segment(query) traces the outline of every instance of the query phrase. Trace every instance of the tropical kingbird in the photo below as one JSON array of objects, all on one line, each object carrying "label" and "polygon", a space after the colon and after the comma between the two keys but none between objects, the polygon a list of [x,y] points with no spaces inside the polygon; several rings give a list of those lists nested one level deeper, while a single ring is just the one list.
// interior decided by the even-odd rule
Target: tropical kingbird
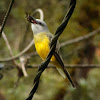
[{"label": "tropical kingbird", "polygon": [[[27,16],[27,20],[31,23],[31,27],[33,32],[34,38],[35,47],[37,52],[42,59],[42,60],[46,60],[45,59],[47,56],[50,50],[50,44],[54,36],[52,35],[54,34],[51,34],[45,22],[39,19],[35,19],[35,18],[31,16]],[[57,41],[56,49],[50,61],[57,69],[58,71],[64,78],[68,78],[74,88],[74,84],[69,74],[65,68],[62,60],[62,57],[61,57],[59,49],[60,49],[59,42]]]}]

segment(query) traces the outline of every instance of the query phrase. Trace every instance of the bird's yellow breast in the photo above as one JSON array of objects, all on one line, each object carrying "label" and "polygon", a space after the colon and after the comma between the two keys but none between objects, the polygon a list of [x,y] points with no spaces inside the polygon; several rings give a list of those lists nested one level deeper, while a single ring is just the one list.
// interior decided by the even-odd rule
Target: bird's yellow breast
[{"label": "bird's yellow breast", "polygon": [[[35,47],[37,52],[42,59],[42,60],[46,60],[45,59],[47,56],[50,50],[50,48],[49,43],[50,45],[49,37],[47,37],[46,33],[41,33],[34,35],[34,37]],[[54,55],[51,59],[51,61],[54,61],[55,59]]]}]

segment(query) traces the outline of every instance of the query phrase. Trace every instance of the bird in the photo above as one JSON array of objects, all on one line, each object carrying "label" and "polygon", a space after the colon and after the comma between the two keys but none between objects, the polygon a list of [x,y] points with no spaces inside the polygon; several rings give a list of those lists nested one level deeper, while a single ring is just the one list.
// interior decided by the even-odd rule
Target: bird
[{"label": "bird", "polygon": [[[34,17],[29,15],[28,17],[27,15],[27,19],[31,24],[31,28],[33,32],[34,42],[36,50],[39,55],[42,59],[43,60],[45,60],[50,50],[50,44],[54,36],[49,30],[47,25],[44,21],[39,19],[35,19]],[[68,78],[73,87],[75,87],[75,85],[71,78],[70,74],[69,74],[64,65],[60,51],[60,45],[58,40],[57,43],[55,51],[53,55],[50,60],[50,63],[54,65],[60,74],[66,79]]]}]

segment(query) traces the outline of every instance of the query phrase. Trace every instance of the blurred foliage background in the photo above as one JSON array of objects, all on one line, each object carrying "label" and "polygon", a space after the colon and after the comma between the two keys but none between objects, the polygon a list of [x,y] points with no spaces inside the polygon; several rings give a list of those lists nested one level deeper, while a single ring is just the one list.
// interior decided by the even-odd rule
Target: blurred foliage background
[{"label": "blurred foliage background", "polygon": [[[18,54],[21,51],[29,44],[33,37],[33,35],[30,27],[30,25],[28,31],[27,29],[27,25],[28,23],[25,17],[25,13],[27,12],[31,12],[32,13],[35,9],[40,8],[43,10],[44,14],[44,19],[48,26],[51,32],[54,34],[58,26],[59,26],[63,19],[67,11],[69,3],[69,0],[36,0],[23,0],[19,1],[15,0],[13,7],[4,29],[5,34],[6,34],[12,48],[14,55]],[[100,88],[100,69],[98,68],[77,68],[69,69],[70,72],[77,86],[77,89],[73,89],[70,85],[69,83],[66,83],[62,76],[60,76],[56,69],[52,68],[47,68],[44,72],[41,78],[40,84],[38,89],[34,97],[34,100],[100,100],[100,94],[99,96]],[[77,2],[75,10],[66,28],[63,33],[60,37],[59,41],[62,42],[87,34],[99,28],[100,26],[100,0],[77,0]],[[18,86],[15,86],[18,78],[18,73],[17,69],[13,68],[9,70],[0,70],[0,77],[1,75],[0,84],[0,100],[25,100],[25,99],[28,95],[31,89],[33,84],[33,80],[36,74],[37,70],[37,68],[33,68],[27,69],[28,77],[21,77],[20,82],[19,80]],[[87,40],[82,41],[78,43],[72,44],[61,48],[61,53],[63,57],[65,65],[66,64],[99,64],[100,62],[100,35],[98,34]],[[0,25],[1,25],[9,4],[10,0],[0,0]],[[3,39],[4,38],[0,38],[0,59],[6,58],[10,57],[10,55],[7,47]],[[39,56],[34,56],[29,59],[28,65],[39,64],[40,64],[42,60],[41,60]],[[12,61],[8,62],[4,62],[0,64],[0,65],[5,64],[5,67],[9,65],[13,67],[14,66],[12,62]],[[35,52],[35,50],[34,46],[25,54]],[[39,14],[38,13],[33,17],[38,18],[39,18]],[[75,50],[81,46],[83,46],[80,50]],[[19,60],[16,61],[19,63]]]}]

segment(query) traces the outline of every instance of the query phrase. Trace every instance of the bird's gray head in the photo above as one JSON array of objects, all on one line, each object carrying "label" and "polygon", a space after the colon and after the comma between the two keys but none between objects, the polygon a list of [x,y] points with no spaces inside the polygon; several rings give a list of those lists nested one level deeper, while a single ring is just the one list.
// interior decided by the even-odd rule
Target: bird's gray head
[{"label": "bird's gray head", "polygon": [[48,28],[45,22],[39,19],[35,19],[34,17],[30,16],[28,16],[27,19],[31,24],[31,27],[34,34],[36,34],[42,32],[49,32]]}]

